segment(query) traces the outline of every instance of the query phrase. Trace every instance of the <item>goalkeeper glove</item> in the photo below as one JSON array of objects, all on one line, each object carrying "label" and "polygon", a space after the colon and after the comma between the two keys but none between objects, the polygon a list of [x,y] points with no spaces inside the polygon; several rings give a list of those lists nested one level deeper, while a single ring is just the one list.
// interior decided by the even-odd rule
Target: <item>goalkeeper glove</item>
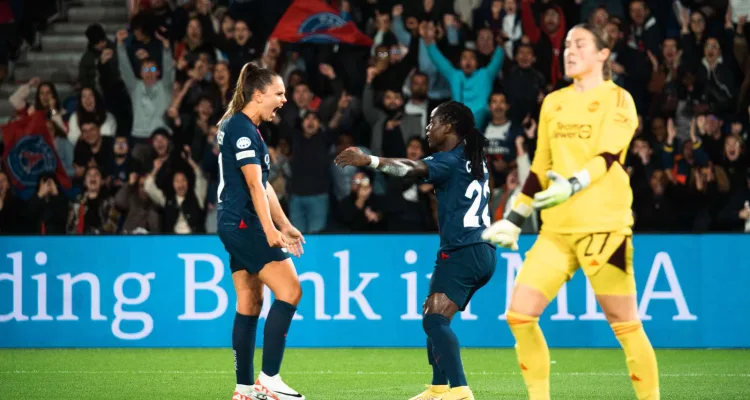
[{"label": "goalkeeper glove", "polygon": [[550,180],[550,184],[546,190],[536,193],[532,202],[532,206],[537,209],[544,209],[552,207],[562,203],[569,199],[573,194],[582,189],[582,186],[577,178],[566,179],[557,173],[551,170],[547,172],[547,176]]},{"label": "goalkeeper glove", "polygon": [[482,238],[495,244],[501,247],[512,249],[514,251],[518,251],[518,241],[521,231],[520,227],[507,219],[503,219],[494,223],[482,233]]}]

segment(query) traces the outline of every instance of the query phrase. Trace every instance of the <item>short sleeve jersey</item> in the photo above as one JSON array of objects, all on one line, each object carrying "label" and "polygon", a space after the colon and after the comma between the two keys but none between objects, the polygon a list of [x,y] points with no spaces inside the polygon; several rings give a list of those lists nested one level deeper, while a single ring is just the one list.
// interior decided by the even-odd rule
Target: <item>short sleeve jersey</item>
[{"label": "short sleeve jersey", "polygon": [[478,243],[486,243],[481,238],[482,231],[490,225],[489,202],[489,177],[487,167],[484,163],[483,178],[478,180],[471,174],[471,162],[463,157],[465,145],[461,145],[448,152],[438,152],[422,160],[428,167],[429,175],[426,182],[434,184],[438,205],[438,224],[440,235],[440,251],[448,251]]},{"label": "short sleeve jersey", "polygon": [[216,138],[220,148],[220,154],[218,159],[220,180],[218,188],[217,227],[219,231],[232,230],[238,229],[243,223],[250,227],[260,227],[260,221],[254,208],[248,186],[241,168],[246,165],[255,164],[260,166],[262,170],[262,181],[264,188],[267,182],[270,164],[270,158],[267,147],[257,127],[245,114],[238,112],[222,123]]}]

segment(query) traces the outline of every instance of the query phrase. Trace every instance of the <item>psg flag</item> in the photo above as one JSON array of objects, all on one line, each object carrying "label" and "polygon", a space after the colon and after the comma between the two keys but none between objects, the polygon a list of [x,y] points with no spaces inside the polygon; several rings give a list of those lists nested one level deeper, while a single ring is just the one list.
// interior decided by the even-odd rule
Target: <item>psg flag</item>
[{"label": "psg flag", "polygon": [[345,43],[364,46],[372,46],[372,40],[358,29],[353,22],[348,21],[341,17],[337,11],[321,0],[294,0],[279,21],[270,37],[284,42],[301,43]]},{"label": "psg flag", "polygon": [[71,183],[56,152],[52,136],[47,127],[46,111],[36,111],[30,115],[26,115],[2,127],[2,134],[5,147],[4,148],[3,160],[11,182],[16,188],[22,198],[27,198],[32,195],[36,187],[39,176],[46,172],[54,172],[60,185],[65,189],[70,189]]}]

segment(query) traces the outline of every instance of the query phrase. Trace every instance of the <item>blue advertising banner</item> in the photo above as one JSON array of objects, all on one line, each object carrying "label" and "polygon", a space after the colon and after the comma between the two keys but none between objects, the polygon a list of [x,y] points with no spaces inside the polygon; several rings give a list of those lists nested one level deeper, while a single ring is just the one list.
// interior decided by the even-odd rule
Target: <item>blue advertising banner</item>
[{"label": "blue advertising banner", "polygon": [[[0,239],[0,347],[230,347],[235,303],[227,255],[216,236],[125,236],[121,237],[37,237]],[[420,347],[425,344],[420,314],[439,243],[436,235],[328,235],[309,237],[304,256],[295,260],[304,294],[287,340],[290,347]],[[750,298],[745,292],[750,285],[750,235],[648,235],[635,237],[635,259],[639,312],[655,347],[750,347]],[[499,251],[497,273],[489,284],[475,295],[468,309],[456,317],[453,324],[464,347],[509,347],[514,343],[503,316],[515,275],[536,236],[522,237],[521,252]],[[618,345],[581,271],[562,290],[540,320],[548,341],[552,347],[614,347]],[[267,289],[262,318],[270,307],[271,296]]]}]

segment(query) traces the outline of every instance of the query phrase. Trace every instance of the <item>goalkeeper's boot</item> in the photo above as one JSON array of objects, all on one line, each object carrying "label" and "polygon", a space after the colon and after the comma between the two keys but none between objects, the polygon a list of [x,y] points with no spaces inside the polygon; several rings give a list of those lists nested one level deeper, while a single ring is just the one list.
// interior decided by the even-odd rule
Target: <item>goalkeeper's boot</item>
[{"label": "goalkeeper's boot", "polygon": [[428,385],[426,390],[420,394],[416,396],[411,398],[410,400],[443,400],[450,390],[450,387],[447,385]]},{"label": "goalkeeper's boot", "polygon": [[254,386],[254,390],[260,394],[266,395],[268,400],[305,400],[304,396],[293,389],[286,385],[278,374],[271,377],[261,372]]},{"label": "goalkeeper's boot", "polygon": [[449,393],[441,399],[446,400],[475,400],[472,392],[468,386],[457,387],[451,388]]}]

